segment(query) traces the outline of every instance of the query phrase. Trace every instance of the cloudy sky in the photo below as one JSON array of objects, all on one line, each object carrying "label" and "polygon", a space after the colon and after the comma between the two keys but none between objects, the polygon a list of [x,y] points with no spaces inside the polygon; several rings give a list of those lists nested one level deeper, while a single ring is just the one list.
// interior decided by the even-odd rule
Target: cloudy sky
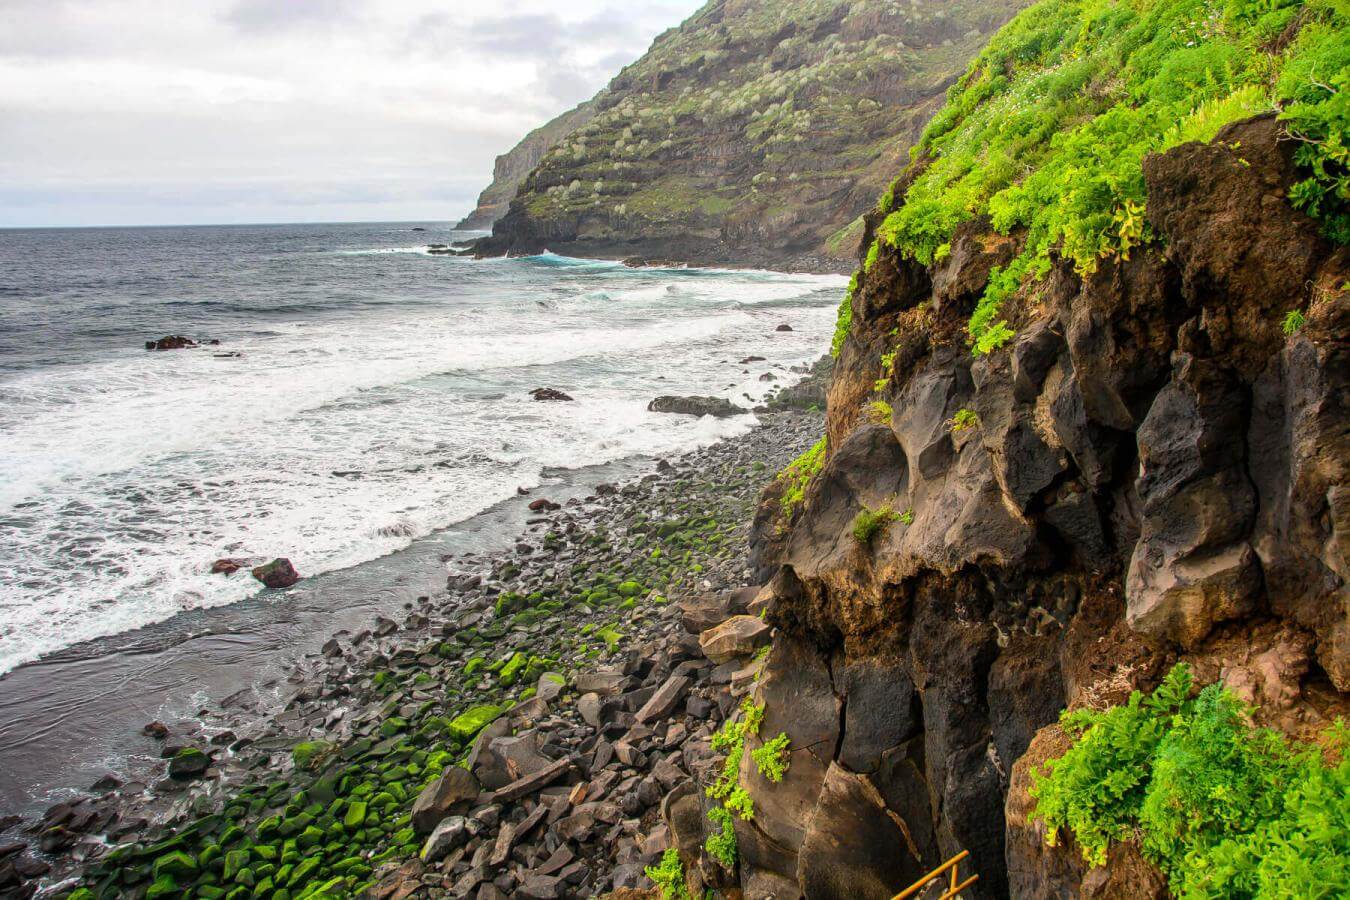
[{"label": "cloudy sky", "polygon": [[0,0],[0,226],[451,219],[466,213],[490,176],[493,159],[532,128],[593,94],[623,65],[637,58],[659,32],[677,24],[703,4],[695,0],[487,0]]}]

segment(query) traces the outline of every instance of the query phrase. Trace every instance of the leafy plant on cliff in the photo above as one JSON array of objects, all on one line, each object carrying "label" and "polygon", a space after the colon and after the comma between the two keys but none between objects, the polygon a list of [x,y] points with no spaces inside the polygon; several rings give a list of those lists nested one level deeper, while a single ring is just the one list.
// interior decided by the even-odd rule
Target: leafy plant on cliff
[{"label": "leafy plant on cliff", "polygon": [[980,421],[977,413],[967,408],[963,408],[958,410],[949,422],[952,432],[958,432],[979,426]]},{"label": "leafy plant on cliff", "polygon": [[790,764],[789,737],[784,731],[750,753],[760,775],[769,781],[775,783],[781,782]]},{"label": "leafy plant on cliff", "polygon": [[822,468],[825,460],[826,438],[822,436],[813,446],[782,470],[777,479],[786,483],[779,502],[784,517],[789,517],[804,498],[805,491],[811,480]]},{"label": "leafy plant on cliff", "polygon": [[1291,336],[1298,332],[1306,322],[1306,317],[1300,310],[1294,309],[1288,311],[1282,322],[1282,327],[1283,333],[1287,336]]},{"label": "leafy plant on cliff", "polygon": [[[1320,220],[1329,236],[1342,243],[1350,238],[1346,121],[1350,119],[1350,12],[1341,0],[1043,0],[1021,13],[1000,31],[949,92],[946,106],[930,123],[913,155],[928,162],[877,231],[880,241],[926,266],[945,256],[959,224],[986,215],[997,232],[1022,235],[1024,248],[1008,265],[994,270],[967,327],[974,352],[983,354],[1007,343],[1013,333],[1003,306],[1012,295],[1047,274],[1053,252],[1071,261],[1081,274],[1093,273],[1103,257],[1127,258],[1133,248],[1152,239],[1144,217],[1145,189],[1141,165],[1144,156],[1190,140],[1209,141],[1224,124],[1277,107],[1288,131],[1301,145],[1295,158],[1305,176],[1291,191],[1290,201]],[[883,197],[884,210],[897,201]]]},{"label": "leafy plant on cliff", "polygon": [[664,853],[658,865],[645,867],[644,873],[661,891],[662,900],[688,900],[689,896],[685,882],[684,869],[677,850],[669,847]]},{"label": "leafy plant on cliff", "polygon": [[1167,875],[1172,892],[1183,898],[1215,897],[1344,896],[1350,889],[1350,760],[1345,757],[1348,733],[1340,722],[1328,734],[1325,748],[1291,745],[1279,733],[1253,727],[1244,706],[1218,683],[1192,696],[1192,674],[1183,663],[1175,667],[1149,697],[1134,691],[1126,704],[1101,711],[1084,709],[1063,715],[1062,725],[1075,744],[1033,777],[1034,818],[1047,824],[1047,842],[1054,845],[1062,828],[1072,832],[1088,863],[1103,865],[1111,841],[1138,841],[1141,852]]},{"label": "leafy plant on cliff", "polygon": [[875,536],[885,529],[892,522],[900,518],[888,501],[874,510],[864,506],[855,517],[851,526],[851,533],[856,542],[864,547],[870,545]]},{"label": "leafy plant on cliff", "polygon": [[838,310],[836,325],[831,344],[831,355],[837,359],[851,326],[853,312],[852,303],[858,287],[859,275],[855,272],[851,279],[847,290]]}]

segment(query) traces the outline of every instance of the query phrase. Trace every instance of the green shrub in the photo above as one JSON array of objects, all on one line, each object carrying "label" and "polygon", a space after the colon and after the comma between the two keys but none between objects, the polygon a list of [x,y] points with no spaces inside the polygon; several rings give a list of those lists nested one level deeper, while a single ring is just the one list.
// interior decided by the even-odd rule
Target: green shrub
[{"label": "green shrub", "polygon": [[644,870],[647,877],[660,889],[663,900],[688,900],[689,896],[685,882],[684,869],[677,850],[669,847],[664,853],[658,865],[648,867]]},{"label": "green shrub", "polygon": [[1282,325],[1283,333],[1287,336],[1291,336],[1298,332],[1306,322],[1306,318],[1300,310],[1295,309],[1289,311],[1283,320]]},{"label": "green shrub", "polygon": [[[1350,237],[1350,156],[1345,135],[1350,113],[1350,14],[1342,0],[1173,0],[1165,3],[1094,0],[1040,0],[1004,26],[948,93],[946,106],[932,119],[913,153],[930,161],[877,231],[880,240],[926,266],[946,256],[958,225],[985,214],[1000,234],[1025,233],[1024,250],[1007,265],[993,271],[967,327],[974,353],[988,353],[1013,336],[1002,307],[1009,296],[1047,274],[1053,250],[1072,262],[1080,274],[1092,273],[1104,257],[1128,258],[1132,248],[1153,239],[1143,215],[1146,196],[1141,164],[1144,156],[1189,141],[1210,141],[1223,125],[1277,107],[1285,128],[1300,143],[1295,158],[1303,177],[1290,192],[1291,203],[1318,219],[1329,237],[1344,244]],[[1276,40],[1297,16],[1302,23],[1292,43]],[[881,200],[884,211],[896,203],[891,192]]]},{"label": "green shrub", "polygon": [[831,356],[837,358],[851,327],[853,312],[852,302],[858,287],[859,275],[856,271],[851,278],[848,288],[838,310],[835,329],[831,344]]},{"label": "green shrub", "polygon": [[807,487],[812,479],[823,467],[825,461],[826,437],[822,438],[781,471],[777,477],[786,484],[780,500],[780,505],[784,516],[790,516],[798,504],[802,502]]},{"label": "green shrub", "polygon": [[751,756],[760,775],[773,783],[781,782],[790,764],[789,737],[786,733],[781,733],[751,752]]},{"label": "green shrub", "polygon": [[851,525],[852,535],[857,543],[864,546],[870,545],[874,537],[899,517],[894,511],[889,503],[884,503],[876,509],[870,509],[865,506],[855,517]]},{"label": "green shrub", "polygon": [[716,828],[706,840],[705,847],[710,855],[721,865],[728,870],[734,870],[737,860],[738,850],[732,815],[725,808],[718,806],[710,809],[707,815]]},{"label": "green shrub", "polygon": [[978,414],[967,408],[961,408],[953,417],[949,423],[953,432],[957,432],[976,427],[980,424]]},{"label": "green shrub", "polygon": [[1253,727],[1242,704],[1218,683],[1192,697],[1191,671],[1183,664],[1176,666],[1148,698],[1135,691],[1126,704],[1101,711],[1085,709],[1066,714],[1061,723],[1075,744],[1033,777],[1034,818],[1047,824],[1047,841],[1053,845],[1061,829],[1071,830],[1089,864],[1103,865],[1111,841],[1137,841],[1143,854],[1167,875],[1171,889],[1178,897],[1335,897],[1350,893],[1350,758],[1345,755],[1350,735],[1339,721],[1328,735],[1328,745],[1341,762],[1333,765],[1322,749],[1291,745],[1277,732]]}]

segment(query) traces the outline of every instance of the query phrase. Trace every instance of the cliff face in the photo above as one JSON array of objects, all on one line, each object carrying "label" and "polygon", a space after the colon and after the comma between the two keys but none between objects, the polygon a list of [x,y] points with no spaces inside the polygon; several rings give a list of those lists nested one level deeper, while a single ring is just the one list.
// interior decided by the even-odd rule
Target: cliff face
[{"label": "cliff face", "polygon": [[[1221,682],[1254,708],[1255,721],[1308,740],[1350,709],[1350,422],[1350,251],[1328,238],[1330,216],[1316,221],[1290,203],[1309,171],[1290,124],[1271,112],[1231,122],[1207,138],[1140,155],[1137,201],[1119,200],[1121,244],[1079,264],[1058,249],[1001,295],[994,340],[980,347],[979,312],[1006,272],[1035,245],[1036,232],[966,206],[927,263],[883,234],[929,197],[920,179],[961,142],[929,144],[866,223],[867,258],[856,276],[829,399],[824,460],[794,503],[792,471],[767,487],[755,524],[754,557],[775,638],[754,697],[764,705],[761,735],[788,735],[792,763],[781,783],[770,783],[746,753],[739,772],[756,814],[735,824],[740,884],[747,896],[886,897],[964,849],[980,879],[972,893],[992,897],[1168,897],[1166,878],[1129,843],[1114,844],[1104,867],[1089,868],[1069,836],[1052,849],[1033,814],[1032,771],[1071,743],[1057,723],[1063,709],[1117,705],[1185,660],[1201,683]],[[1069,4],[1046,3],[1026,14],[1042,21]],[[715,882],[727,874],[703,861],[696,878]],[[936,222],[941,209],[930,203],[922,220]],[[1281,35],[1286,47],[1307,15]],[[970,84],[992,81],[978,65]]]},{"label": "cliff face", "polygon": [[528,134],[511,151],[496,158],[492,182],[480,195],[476,208],[455,226],[462,230],[488,230],[504,215],[510,202],[525,179],[545,155],[561,140],[590,121],[595,111],[595,102],[589,101],[566,112]]},{"label": "cliff face", "polygon": [[992,33],[1023,4],[1022,0],[917,0],[903,4],[882,0],[714,0],[682,25],[660,36],[646,55],[626,69],[596,98],[594,116],[542,157],[479,253],[530,253],[546,249],[579,255],[836,269],[848,268],[862,227],[859,218],[899,167],[948,87]]},{"label": "cliff face", "polygon": [[[785,789],[743,772],[757,803],[780,812],[745,825],[744,864],[803,885],[825,878],[831,886],[807,896],[844,896],[854,877],[894,889],[965,848],[987,896],[1146,896],[1150,891],[1134,878],[1151,868],[1128,853],[1092,877],[1073,849],[1049,850],[1029,816],[1030,768],[1066,748],[1056,722],[1064,707],[1120,703],[1133,688],[1149,688],[1178,659],[1188,660],[1205,681],[1223,680],[1260,708],[1264,720],[1306,738],[1347,708],[1350,662],[1347,580],[1350,341],[1349,259],[1320,238],[1316,224],[1283,201],[1294,169],[1272,116],[1232,126],[1210,145],[1189,144],[1148,160],[1148,218],[1167,242],[1083,277],[1059,263],[1006,349],[976,359],[967,348],[964,325],[992,266],[1007,260],[1015,248],[981,221],[962,228],[945,263],[927,268],[884,251],[861,282],[830,394],[827,459],[790,524],[771,489],[760,521],[761,565],[773,575],[770,620],[781,630],[762,683],[767,735],[784,729],[798,747]],[[809,853],[829,821],[854,821],[860,847],[906,847],[906,853],[838,860]],[[900,515],[866,545],[851,534],[858,513],[887,505]],[[899,334],[893,375],[880,397],[894,412],[879,418],[869,402]],[[1291,338],[1281,333],[1280,317],[1289,308],[1309,308],[1306,324]]]}]

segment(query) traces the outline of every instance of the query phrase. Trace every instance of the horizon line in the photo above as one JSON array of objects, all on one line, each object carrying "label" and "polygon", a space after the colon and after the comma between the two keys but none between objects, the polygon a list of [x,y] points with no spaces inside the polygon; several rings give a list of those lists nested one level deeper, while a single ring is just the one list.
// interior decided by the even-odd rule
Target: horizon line
[{"label": "horizon line", "polygon": [[[219,222],[193,222],[142,224],[89,224],[41,225],[12,225],[0,224],[0,231],[37,230],[118,229],[153,228],[189,228],[277,226],[298,225],[346,225],[369,224],[406,225],[454,225],[464,217],[458,219],[371,219],[289,220]],[[481,231],[484,229],[464,229],[468,231]]]}]

